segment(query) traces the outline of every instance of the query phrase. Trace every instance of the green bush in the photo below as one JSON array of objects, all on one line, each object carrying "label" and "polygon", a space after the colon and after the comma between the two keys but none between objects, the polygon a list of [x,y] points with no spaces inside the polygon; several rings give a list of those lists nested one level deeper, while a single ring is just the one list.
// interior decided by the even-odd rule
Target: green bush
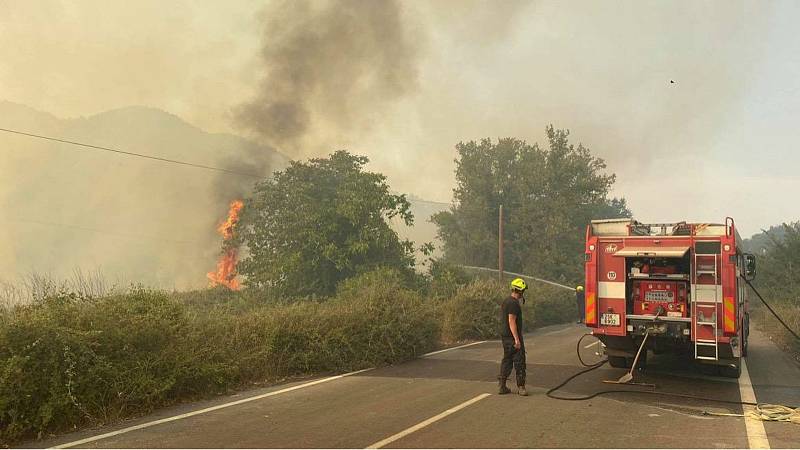
[{"label": "green bush", "polygon": [[[498,337],[500,326],[500,305],[510,295],[508,285],[493,279],[475,279],[472,283],[459,289],[448,299],[442,301],[438,309],[443,320],[442,333],[445,340],[449,342],[471,339],[490,339]],[[575,316],[574,293],[564,289],[532,282],[526,294],[526,303],[522,306],[524,331],[528,332],[538,327],[573,320]]]},{"label": "green bush", "polygon": [[428,285],[426,292],[429,297],[436,300],[450,297],[455,292],[460,288],[470,283],[472,279],[464,270],[457,266],[448,263],[440,259],[431,259],[427,277]]},{"label": "green bush", "polygon": [[342,296],[326,304],[332,311],[325,328],[323,348],[329,351],[329,369],[356,369],[361,367],[385,364],[406,360],[435,348],[439,341],[440,333],[439,325],[429,308],[417,294],[409,290],[399,289],[394,291],[384,290],[375,290],[363,291],[351,296]]},{"label": "green bush", "polygon": [[577,315],[575,303],[575,293],[565,289],[545,284],[533,283],[526,296],[531,299],[530,304],[533,310],[532,321],[528,322],[534,328],[577,320]]},{"label": "green bush", "polygon": [[5,317],[0,333],[0,359],[3,369],[0,387],[0,439],[12,439],[33,431],[40,433],[48,429],[60,429],[76,423],[111,419],[137,411],[150,409],[164,400],[185,393],[187,384],[198,391],[206,388],[189,369],[197,356],[190,352],[195,346],[181,345],[188,328],[188,319],[182,307],[161,293],[135,289],[131,294],[94,300],[70,295],[62,295],[31,306],[19,308]]},{"label": "green bush", "polygon": [[411,271],[387,267],[381,267],[360,274],[340,282],[337,286],[336,292],[338,297],[350,297],[367,294],[368,291],[379,290],[389,291],[408,290],[419,292],[425,292],[424,280],[421,276]]},{"label": "green bush", "polygon": [[289,304],[228,308],[210,303],[202,308],[159,291],[134,290],[127,294],[92,300],[71,295],[61,295],[33,305],[17,308],[1,316],[0,333],[0,442],[7,443],[31,436],[86,424],[97,424],[148,411],[178,401],[221,392],[250,382],[273,381],[289,376],[357,369],[402,361],[433,349],[439,341],[439,325],[417,293],[401,287],[394,289],[351,289],[325,302],[308,301]]},{"label": "green bush", "polygon": [[[497,338],[500,304],[508,294],[507,286],[494,280],[476,280],[465,285],[452,276],[454,292],[441,291],[441,296],[426,300],[419,292],[432,293],[419,279],[397,269],[377,269],[339,284],[335,298],[277,301],[268,291],[252,290],[236,293],[215,289],[185,293],[169,293],[138,288],[99,298],[62,292],[27,306],[19,306],[0,313],[0,443],[8,444],[24,438],[89,424],[96,425],[147,412],[175,402],[221,393],[252,383],[273,382],[287,377],[354,370],[400,362],[434,349],[442,341]],[[535,285],[530,289],[524,311],[527,332],[536,326],[561,321],[567,310],[562,292]]]},{"label": "green bush", "polygon": [[[443,300],[439,306],[439,314],[442,319],[442,334],[446,342],[454,342],[469,339],[486,339],[498,337],[501,304],[508,294],[499,281],[484,279],[475,281],[457,290],[450,298]],[[527,316],[523,311],[523,317]]]}]

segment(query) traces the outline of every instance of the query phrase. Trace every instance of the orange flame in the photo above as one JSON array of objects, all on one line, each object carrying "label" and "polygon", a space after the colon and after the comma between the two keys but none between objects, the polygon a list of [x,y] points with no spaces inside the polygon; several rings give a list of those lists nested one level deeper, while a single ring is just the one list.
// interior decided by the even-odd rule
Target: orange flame
[{"label": "orange flame", "polygon": [[[236,267],[238,260],[238,248],[230,247],[225,250],[217,263],[217,271],[207,273],[211,286],[223,285],[232,290],[236,290],[240,289],[240,283],[236,278],[237,274]],[[244,205],[241,200],[236,200],[231,202],[228,214],[227,219],[218,226],[217,230],[223,237],[223,242],[226,242],[233,238],[235,228],[239,220],[239,215]]]}]

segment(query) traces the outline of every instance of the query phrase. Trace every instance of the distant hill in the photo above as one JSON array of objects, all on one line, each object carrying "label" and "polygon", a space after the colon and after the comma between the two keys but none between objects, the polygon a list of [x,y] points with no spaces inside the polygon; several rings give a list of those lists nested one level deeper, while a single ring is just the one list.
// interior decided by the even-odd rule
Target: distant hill
[{"label": "distant hill", "polygon": [[[225,215],[228,202],[249,192],[256,179],[131,157],[0,132],[0,176],[4,177],[0,190],[0,268],[6,276],[33,271],[65,276],[78,267],[100,270],[112,279],[121,279],[168,287],[198,286],[205,284],[205,273],[213,268],[220,242],[214,231],[217,222]],[[64,119],[11,102],[0,102],[0,127],[14,129],[123,150],[268,176],[288,163],[287,157],[271,148],[259,145],[234,135],[208,133],[163,110],[136,106],[117,109],[86,117]]]},{"label": "distant hill", "polygon": [[[205,273],[213,269],[221,245],[214,228],[226,213],[229,201],[248,195],[257,179],[215,172],[116,154],[0,132],[0,260],[1,280],[32,272],[50,274],[57,278],[69,276],[74,269],[99,270],[112,282],[136,282],[168,288],[203,287],[207,282]],[[136,106],[121,108],[85,117],[65,119],[18,104],[0,101],[0,127],[134,152],[266,176],[288,165],[289,158],[275,150],[234,135],[208,133],[167,112],[153,108]],[[431,215],[450,206],[415,198],[411,201],[416,225],[409,228],[398,222],[394,224],[400,235],[418,243],[435,242],[436,227],[428,221]]]}]

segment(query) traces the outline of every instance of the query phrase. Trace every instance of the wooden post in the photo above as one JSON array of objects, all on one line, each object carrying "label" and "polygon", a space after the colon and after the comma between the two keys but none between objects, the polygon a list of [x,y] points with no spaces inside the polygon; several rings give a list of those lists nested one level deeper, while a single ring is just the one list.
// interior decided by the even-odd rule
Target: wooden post
[{"label": "wooden post", "polygon": [[504,229],[503,206],[502,203],[499,207],[498,236],[498,267],[499,279],[502,283],[504,272]]}]

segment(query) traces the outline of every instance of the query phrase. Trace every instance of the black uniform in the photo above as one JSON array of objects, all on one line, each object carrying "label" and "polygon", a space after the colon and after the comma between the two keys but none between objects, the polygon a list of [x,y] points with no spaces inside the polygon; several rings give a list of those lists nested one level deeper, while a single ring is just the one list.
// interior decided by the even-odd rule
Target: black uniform
[{"label": "black uniform", "polygon": [[584,321],[585,309],[585,296],[584,291],[576,291],[576,304],[578,315],[578,322],[581,323]]},{"label": "black uniform", "polygon": [[[500,369],[500,380],[504,382],[510,375],[513,367],[516,371],[516,381],[518,386],[524,386],[526,379],[526,357],[522,331],[522,313],[519,301],[510,296],[502,305],[501,310],[501,327],[500,331],[503,350],[503,357]],[[508,314],[512,314],[516,316],[516,326],[521,346],[517,351],[514,346],[514,338],[508,322]]]}]

